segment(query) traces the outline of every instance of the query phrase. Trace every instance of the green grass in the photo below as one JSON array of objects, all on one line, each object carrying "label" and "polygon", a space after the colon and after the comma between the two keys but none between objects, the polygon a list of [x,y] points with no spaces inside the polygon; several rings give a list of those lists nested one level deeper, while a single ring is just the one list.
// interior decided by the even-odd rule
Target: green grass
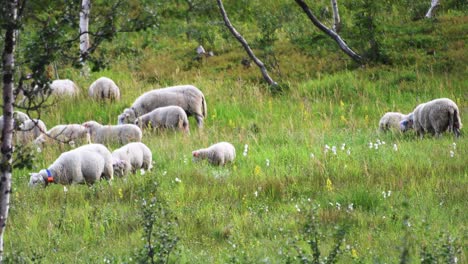
[{"label": "green grass", "polygon": [[[280,95],[272,95],[264,85],[256,82],[260,74],[255,68],[243,69],[237,60],[244,56],[239,47],[209,59],[196,67],[185,68],[188,59],[183,56],[189,43],[174,45],[174,54],[165,52],[153,54],[147,49],[135,60],[123,57],[105,72],[93,73],[88,80],[71,70],[64,70],[66,77],[76,80],[82,89],[82,95],[76,100],[59,101],[56,105],[41,112],[41,117],[49,127],[63,123],[80,123],[92,119],[105,124],[115,124],[119,113],[144,91],[166,85],[192,83],[204,92],[208,105],[208,116],[203,129],[197,129],[194,119],[190,118],[190,136],[174,133],[144,133],[143,141],[152,150],[155,167],[152,171],[115,180],[110,184],[102,181],[91,187],[80,185],[69,186],[66,194],[62,186],[33,189],[27,188],[29,170],[14,170],[12,204],[5,240],[6,253],[31,263],[33,257],[45,263],[98,263],[106,260],[117,263],[134,261],[134,252],[143,248],[142,234],[141,203],[143,198],[160,197],[176,220],[177,250],[171,255],[171,262],[184,263],[285,263],[286,259],[297,255],[293,247],[295,239],[301,241],[309,210],[314,206],[318,207],[317,221],[322,233],[320,245],[325,255],[331,249],[336,226],[348,226],[340,263],[361,262],[395,263],[400,259],[405,234],[409,233],[410,263],[418,263],[420,249],[425,245],[438,246],[440,234],[446,233],[457,239],[463,250],[457,255],[460,263],[466,262],[468,145],[466,134],[456,140],[448,133],[437,139],[427,136],[420,141],[413,133],[404,134],[379,133],[377,129],[379,118],[387,111],[410,112],[419,103],[438,97],[450,97],[459,105],[463,123],[468,125],[467,85],[466,74],[435,67],[440,61],[414,54],[418,63],[351,69],[344,69],[343,61],[331,61],[327,58],[304,57],[294,51],[283,54],[285,74],[291,88]],[[219,141],[229,141],[236,147],[237,157],[234,163],[223,168],[192,162],[191,151]],[[114,103],[95,103],[87,98],[87,87],[100,76],[111,77],[121,88],[122,100]],[[34,171],[48,167],[62,151],[53,145],[37,155]],[[170,47],[174,40],[166,39],[160,42]],[[405,229],[402,222],[409,216],[410,226]],[[459,60],[447,51],[448,60]],[[248,154],[243,156],[244,145],[248,145]],[[375,148],[377,141],[386,142]],[[334,145],[336,149],[336,156],[331,149]]]}]

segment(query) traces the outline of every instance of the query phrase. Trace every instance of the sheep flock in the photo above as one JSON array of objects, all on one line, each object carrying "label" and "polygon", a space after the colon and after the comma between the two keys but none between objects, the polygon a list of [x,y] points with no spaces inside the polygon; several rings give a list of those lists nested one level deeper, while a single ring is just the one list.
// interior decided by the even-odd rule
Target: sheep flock
[{"label": "sheep flock", "polygon": [[[55,126],[48,130],[43,121],[39,119],[30,119],[28,115],[21,112],[14,112],[14,143],[25,145],[30,144],[40,150],[49,144],[69,144],[76,148],[62,153],[52,164],[36,173],[30,173],[29,186],[46,186],[51,183],[64,184],[92,184],[102,179],[111,180],[115,177],[126,177],[140,170],[151,170],[155,162],[151,150],[142,141],[143,135],[151,137],[152,133],[143,134],[141,130],[170,130],[190,135],[188,117],[193,116],[200,130],[207,115],[207,105],[203,91],[192,85],[180,85],[143,92],[130,107],[124,109],[118,117],[116,125],[105,125],[92,120],[79,124],[63,124]],[[384,113],[378,124],[379,132],[404,133],[412,129],[421,138],[428,133],[437,137],[446,132],[452,132],[456,138],[460,136],[462,126],[459,109],[455,102],[447,98],[441,98],[419,104],[410,113],[390,112]],[[207,160],[212,166],[223,166],[235,162],[236,154],[235,146],[228,142],[215,142],[211,145],[192,151],[193,162]],[[101,77],[91,84],[88,95],[93,100],[98,100],[104,103],[120,100],[120,91],[115,82],[109,78]],[[68,79],[54,81],[52,86],[57,97],[72,96],[80,94],[78,86]],[[112,151],[107,147],[111,145],[120,147]],[[0,116],[0,128],[3,128],[3,116]]]}]

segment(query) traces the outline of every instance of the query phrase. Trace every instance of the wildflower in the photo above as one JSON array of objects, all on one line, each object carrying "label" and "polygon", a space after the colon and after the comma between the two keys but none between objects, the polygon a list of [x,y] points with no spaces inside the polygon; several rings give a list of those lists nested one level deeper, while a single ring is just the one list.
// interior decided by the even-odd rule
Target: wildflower
[{"label": "wildflower", "polygon": [[378,140],[377,138],[376,143],[376,144],[381,145],[382,144],[379,138]]},{"label": "wildflower", "polygon": [[177,176],[175,179],[176,184],[177,183],[181,183],[182,182]]},{"label": "wildflower", "polygon": [[369,148],[372,149],[373,147],[373,143],[371,142],[369,142]]},{"label": "wildflower", "polygon": [[258,191],[255,191],[254,194],[255,197],[258,197]]},{"label": "wildflower", "polygon": [[456,150],[456,143],[454,141],[452,145],[454,150]]},{"label": "wildflower", "polygon": [[341,204],[337,202],[336,201],[336,205],[335,203],[337,209],[340,210],[341,210]]},{"label": "wildflower", "polygon": [[327,191],[328,191],[332,192],[333,190],[333,188],[332,181],[328,178],[327,177],[326,186]]},{"label": "wildflower", "polygon": [[374,146],[375,149],[377,150],[379,146],[379,144],[375,143]]},{"label": "wildflower", "polygon": [[352,203],[350,203],[347,208],[349,212],[350,211],[353,211],[354,209],[354,204]]},{"label": "wildflower", "polygon": [[68,191],[67,187],[65,185],[64,187],[64,193],[67,193]]},{"label": "wildflower", "polygon": [[256,165],[255,169],[254,170],[254,174],[255,176],[259,176],[261,174],[261,170],[260,166]]},{"label": "wildflower", "polygon": [[390,190],[386,192],[384,191],[382,191],[383,198],[385,199],[390,197],[392,192]]},{"label": "wildflower", "polygon": [[165,171],[167,170],[163,171],[162,175],[164,176],[167,175],[167,171]]},{"label": "wildflower", "polygon": [[40,147],[39,147],[35,150],[39,153],[43,152],[42,151]]},{"label": "wildflower", "polygon": [[351,251],[351,255],[353,258],[357,258],[358,256],[357,251],[353,248]]},{"label": "wildflower", "polygon": [[146,171],[144,169],[140,169],[140,173],[141,175],[145,175]]},{"label": "wildflower", "polygon": [[387,143],[384,141],[382,141],[381,144],[384,145]]},{"label": "wildflower", "polygon": [[345,105],[343,101],[341,99],[340,101],[340,106],[343,107]]},{"label": "wildflower", "polygon": [[123,200],[123,192],[121,188],[118,189],[118,194],[121,200],[122,198]]},{"label": "wildflower", "polygon": [[312,153],[310,153],[310,157],[311,159],[315,158],[315,155]]},{"label": "wildflower", "polygon": [[335,156],[337,154],[337,150],[336,146],[332,146],[332,151]]},{"label": "wildflower", "polygon": [[394,151],[398,151],[398,147],[397,144],[393,144],[393,149]]},{"label": "wildflower", "polygon": [[270,165],[270,160],[268,159],[266,159],[266,166],[269,167]]},{"label": "wildflower", "polygon": [[341,150],[345,150],[346,145],[344,142],[341,146]]},{"label": "wildflower", "polygon": [[454,151],[451,150],[450,153],[450,157],[453,158],[455,154]]},{"label": "wildflower", "polygon": [[350,148],[348,148],[347,153],[347,155],[350,155],[351,153]]},{"label": "wildflower", "polygon": [[298,212],[302,211],[301,210],[297,204],[296,203],[295,207],[297,211]]},{"label": "wildflower", "polygon": [[243,154],[243,156],[247,156],[248,150],[248,146],[249,145],[245,144]]},{"label": "wildflower", "polygon": [[330,149],[330,148],[326,143],[324,151],[326,154]]}]

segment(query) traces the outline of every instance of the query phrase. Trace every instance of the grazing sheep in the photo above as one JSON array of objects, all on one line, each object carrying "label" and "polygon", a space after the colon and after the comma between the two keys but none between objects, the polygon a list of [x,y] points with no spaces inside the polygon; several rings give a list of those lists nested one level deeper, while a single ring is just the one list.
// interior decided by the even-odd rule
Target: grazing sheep
[{"label": "grazing sheep", "polygon": [[235,147],[231,144],[227,142],[222,142],[211,145],[210,147],[204,149],[200,149],[192,152],[193,159],[196,161],[199,159],[208,159],[209,162],[214,165],[223,166],[228,162],[233,162],[236,156]]},{"label": "grazing sheep", "polygon": [[124,176],[130,173],[130,172],[135,173],[137,169],[141,168],[145,170],[150,170],[152,167],[152,154],[150,149],[144,144],[140,142],[134,142],[126,145],[112,152],[112,156],[114,160],[114,170],[117,176]]},{"label": "grazing sheep", "polygon": [[42,134],[34,140],[34,143],[40,147],[46,142],[53,142],[57,141],[61,143],[77,144],[80,145],[87,143],[90,143],[90,136],[86,128],[79,124],[70,124],[66,125],[58,125],[54,127],[49,130],[44,134]]},{"label": "grazing sheep", "polygon": [[[13,127],[16,129],[18,129],[21,124],[30,119],[28,115],[22,112],[18,111],[14,111],[13,114]],[[4,119],[2,114],[0,117],[0,131],[2,131],[4,126]]]},{"label": "grazing sheep", "polygon": [[407,117],[408,116],[398,112],[386,112],[382,117],[379,122],[379,129],[382,131],[387,131],[391,129],[394,130],[399,130],[400,128],[400,123],[403,119]]},{"label": "grazing sheep", "polygon": [[161,89],[157,89],[149,91],[143,94],[136,99],[130,108],[126,108],[121,115],[118,116],[118,124],[129,123],[134,123],[137,117],[148,113],[157,108],[172,105],[180,106],[186,112],[188,116],[195,116],[199,127],[203,127],[203,120],[207,115],[207,108],[205,98],[203,94],[199,89],[192,85],[181,85]]},{"label": "grazing sheep", "polygon": [[33,186],[42,185],[46,186],[50,183],[56,183],[65,185],[79,183],[92,184],[102,178],[111,179],[113,178],[112,156],[110,152],[103,154],[95,150],[96,145],[91,147],[79,148],[61,154],[48,169],[44,169],[36,173],[31,173],[30,176],[29,186]]},{"label": "grazing sheep", "polygon": [[113,100],[120,100],[120,92],[119,88],[115,83],[114,81],[106,77],[101,77],[91,84],[89,88],[89,96],[95,99],[100,100],[104,100],[108,99]]},{"label": "grazing sheep", "polygon": [[183,131],[189,134],[189,124],[187,116],[185,112],[181,107],[177,106],[168,106],[166,107],[161,107],[154,110],[137,118],[135,124],[141,128],[144,129],[149,127],[153,129],[170,129]]},{"label": "grazing sheep", "polygon": [[88,131],[90,135],[92,142],[96,143],[107,144],[113,142],[120,144],[126,144],[130,142],[141,142],[142,137],[142,133],[141,129],[137,126],[133,124],[115,125],[107,125],[103,126],[95,121],[89,121],[82,124]]},{"label": "grazing sheep", "polygon": [[26,120],[24,123],[19,126],[19,130],[16,132],[15,136],[16,140],[16,144],[21,144],[25,145],[28,144],[41,135],[41,133],[46,133],[47,129],[46,126],[42,120],[36,119],[29,119],[31,120]]},{"label": "grazing sheep", "polygon": [[55,80],[50,84],[51,94],[51,95],[55,95],[61,97],[68,96],[73,97],[71,96],[76,96],[80,94],[80,90],[78,86],[72,81],[68,79],[58,79],[60,80]]},{"label": "grazing sheep", "polygon": [[437,136],[446,131],[453,132],[456,137],[459,137],[462,126],[459,109],[457,105],[451,100],[447,98],[440,98],[418,105],[410,115],[400,122],[400,127],[403,132],[407,131],[409,129],[413,128],[422,139],[425,133],[430,133]]}]

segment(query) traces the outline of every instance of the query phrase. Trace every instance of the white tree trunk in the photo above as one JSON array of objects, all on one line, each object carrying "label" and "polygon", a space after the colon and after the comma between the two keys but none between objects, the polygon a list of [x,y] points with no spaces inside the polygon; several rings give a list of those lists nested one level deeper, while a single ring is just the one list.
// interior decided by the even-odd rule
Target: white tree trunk
[{"label": "white tree trunk", "polygon": [[260,69],[263,76],[269,85],[276,86],[278,85],[269,75],[265,66],[262,61],[257,58],[250,47],[247,42],[242,36],[233,26],[228,17],[221,0],[217,0],[217,2],[224,20],[225,24],[233,35],[241,44],[244,48],[249,56],[255,63]]},{"label": "white tree trunk", "polygon": [[341,28],[341,22],[339,14],[337,0],[331,0],[332,7],[333,13],[334,22],[333,26],[333,30],[338,34]]},{"label": "white tree trunk", "polygon": [[431,18],[433,14],[432,13],[437,6],[439,5],[439,1],[437,0],[432,0],[431,2],[431,6],[425,16],[427,18]]},{"label": "white tree trunk", "polygon": [[3,1],[7,6],[3,9],[5,12],[4,30],[5,28],[4,48],[2,56],[3,68],[3,110],[4,126],[2,132],[0,175],[0,263],[3,262],[3,247],[4,243],[3,238],[7,222],[10,202],[12,171],[12,154],[13,118],[13,104],[14,100],[13,91],[13,80],[15,63],[15,59],[14,55],[16,43],[16,33],[19,26],[17,17],[18,7],[18,0]]},{"label": "white tree trunk", "polygon": [[89,32],[89,17],[91,5],[91,1],[89,0],[82,0],[82,4],[80,14],[80,21],[79,25],[80,27],[79,31],[80,35],[80,61],[84,61],[87,56],[89,47],[90,46],[89,35],[87,32]]}]

